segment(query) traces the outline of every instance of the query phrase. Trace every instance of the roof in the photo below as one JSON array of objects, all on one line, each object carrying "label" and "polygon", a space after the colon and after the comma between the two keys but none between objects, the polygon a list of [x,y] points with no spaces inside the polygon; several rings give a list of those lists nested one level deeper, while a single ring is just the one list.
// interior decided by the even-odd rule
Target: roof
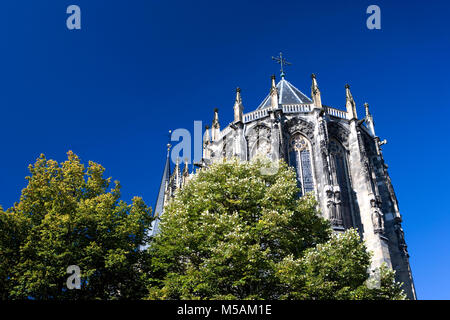
[{"label": "roof", "polygon": [[[314,102],[289,82],[283,78],[276,85],[278,92],[278,103],[282,105],[310,104]],[[270,93],[262,102],[257,109],[262,109],[270,107]]]}]

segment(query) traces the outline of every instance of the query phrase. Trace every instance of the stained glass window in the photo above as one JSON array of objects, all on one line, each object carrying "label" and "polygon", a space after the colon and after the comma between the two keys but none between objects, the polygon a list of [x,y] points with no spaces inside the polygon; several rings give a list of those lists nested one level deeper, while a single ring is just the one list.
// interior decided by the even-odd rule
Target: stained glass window
[{"label": "stained glass window", "polygon": [[295,168],[297,179],[297,186],[300,190],[300,192],[299,196],[302,196],[303,192],[302,193],[303,188],[302,187],[301,178],[298,178],[302,175],[300,171],[301,167],[299,164],[298,159],[298,154],[296,150],[292,149],[289,154],[290,161],[290,165],[294,168]]},{"label": "stained glass window", "polygon": [[300,152],[303,181],[303,185],[305,193],[309,192],[314,191],[314,184],[312,174],[311,162],[310,155],[310,151],[308,150],[303,150]]},{"label": "stained glass window", "polygon": [[290,145],[289,154],[289,161],[291,166],[294,167],[297,174],[297,178],[298,186],[300,190],[300,196],[310,192],[314,191],[314,183],[312,171],[311,156],[309,145],[307,141],[304,137],[299,134],[297,134],[292,137]]}]

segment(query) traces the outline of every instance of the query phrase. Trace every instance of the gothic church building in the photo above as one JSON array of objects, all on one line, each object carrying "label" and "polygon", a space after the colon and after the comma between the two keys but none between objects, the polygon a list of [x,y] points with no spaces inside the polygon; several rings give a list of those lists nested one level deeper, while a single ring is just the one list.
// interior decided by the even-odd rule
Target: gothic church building
[{"label": "gothic church building", "polygon": [[[322,215],[330,221],[335,231],[340,232],[349,228],[356,228],[365,242],[369,250],[373,252],[373,268],[385,263],[396,271],[396,280],[403,283],[408,298],[416,299],[415,291],[409,261],[409,257],[396,196],[384,160],[381,147],[385,142],[376,135],[374,121],[369,109],[369,105],[365,104],[365,118],[358,118],[355,101],[351,93],[349,85],[345,85],[346,99],[346,110],[340,110],[322,104],[321,95],[315,75],[312,75],[311,98],[305,95],[287,80],[282,72],[280,81],[276,83],[275,75],[271,79],[270,92],[255,110],[245,114],[240,89],[236,89],[236,96],[234,104],[234,121],[221,130],[219,122],[218,109],[215,110],[211,129],[207,125],[203,145],[203,160],[199,165],[205,167],[224,158],[238,157],[241,161],[249,161],[258,154],[267,156],[274,160],[283,159],[295,169],[301,194],[313,191],[319,203]],[[168,156],[155,208],[155,214],[159,215],[163,214],[164,205],[177,189],[182,187],[190,177],[186,164],[182,172],[177,162],[172,174]],[[153,232],[158,232],[158,220],[155,220]]]}]

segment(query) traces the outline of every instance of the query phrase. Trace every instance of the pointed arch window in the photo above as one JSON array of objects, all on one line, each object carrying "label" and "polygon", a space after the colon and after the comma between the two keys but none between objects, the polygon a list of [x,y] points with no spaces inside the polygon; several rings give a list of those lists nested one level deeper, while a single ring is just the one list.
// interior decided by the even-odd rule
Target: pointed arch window
[{"label": "pointed arch window", "polygon": [[350,195],[351,190],[348,171],[347,160],[346,154],[345,150],[340,143],[334,140],[330,140],[330,155],[333,168],[332,172],[333,180],[334,184],[339,186],[340,190],[341,209],[344,226],[345,228],[349,228],[353,226],[352,217],[351,194]]},{"label": "pointed arch window", "polygon": [[314,191],[314,182],[312,170],[311,155],[311,150],[310,145],[306,138],[299,134],[295,134],[292,138],[289,145],[289,164],[294,167],[297,175],[297,180],[298,186],[300,190],[300,196],[310,192]]},{"label": "pointed arch window", "polygon": [[251,158],[255,157],[256,155],[260,155],[269,157],[270,159],[270,153],[271,147],[270,142],[269,140],[262,137],[256,140],[251,151]]},{"label": "pointed arch window", "polygon": [[271,158],[271,148],[270,133],[270,129],[264,126],[258,125],[250,130],[249,134],[250,136],[249,141],[249,145],[251,145],[250,154],[250,160],[257,155],[268,156],[266,157]]}]

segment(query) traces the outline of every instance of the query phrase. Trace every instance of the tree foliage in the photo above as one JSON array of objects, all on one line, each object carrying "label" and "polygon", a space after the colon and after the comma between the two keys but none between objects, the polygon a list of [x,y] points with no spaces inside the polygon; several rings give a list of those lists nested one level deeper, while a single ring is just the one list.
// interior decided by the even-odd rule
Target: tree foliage
[{"label": "tree foliage", "polygon": [[367,250],[358,233],[353,228],[342,234],[333,234],[330,240],[307,249],[300,259],[295,259],[291,256],[286,257],[277,267],[277,277],[284,286],[282,298],[293,299],[324,299],[328,300],[335,299],[343,300],[380,299],[393,300],[406,299],[400,283],[396,283],[394,279],[395,273],[384,265],[380,269],[376,270],[374,276],[369,279],[368,269],[369,269],[371,255]]},{"label": "tree foliage", "polygon": [[333,235],[328,222],[319,216],[314,198],[311,194],[298,199],[298,191],[294,171],[281,161],[279,169],[275,174],[267,175],[265,168],[271,165],[267,160],[259,159],[255,161],[242,163],[235,160],[214,164],[206,170],[201,170],[170,202],[161,218],[160,233],[154,238],[149,250],[151,257],[151,271],[149,275],[149,299],[399,299],[404,297],[398,284],[393,281],[393,272],[383,269],[380,289],[370,289],[367,285],[370,256],[355,230],[339,235]]},{"label": "tree foliage", "polygon": [[[94,299],[139,298],[145,293],[143,270],[145,266],[146,252],[138,249],[148,240],[146,235],[151,223],[151,209],[147,207],[141,198],[135,197],[130,206],[120,199],[120,185],[116,181],[111,188],[111,178],[104,178],[104,167],[91,161],[86,169],[75,154],[69,151],[67,161],[60,164],[41,155],[34,164],[29,167],[31,175],[27,177],[28,185],[22,191],[20,201],[7,211],[0,210],[0,294],[2,299]],[[66,281],[69,276],[66,272],[69,265],[76,265],[81,268],[81,290],[67,290]]]},{"label": "tree foliage", "polygon": [[[19,202],[6,211],[0,208],[0,299],[139,299],[144,297],[152,299],[405,299],[400,284],[394,281],[394,272],[386,267],[377,270],[379,277],[369,278],[370,254],[356,231],[352,230],[342,234],[334,234],[326,220],[320,217],[314,196],[310,194],[299,199],[294,171],[281,161],[275,174],[267,174],[272,164],[266,158],[242,163],[236,160],[213,164],[206,170],[202,170],[169,202],[161,219],[161,232],[152,239],[147,236],[152,219],[150,210],[140,198],[135,197],[130,205],[120,200],[120,186],[118,182],[111,184],[111,178],[104,178],[104,167],[91,161],[86,169],[75,154],[69,151],[67,161],[59,164],[42,156],[29,169],[28,185],[22,192]],[[69,290],[66,285],[67,269],[72,264],[81,268],[81,290]],[[142,251],[142,246],[150,241],[148,249]]]}]

